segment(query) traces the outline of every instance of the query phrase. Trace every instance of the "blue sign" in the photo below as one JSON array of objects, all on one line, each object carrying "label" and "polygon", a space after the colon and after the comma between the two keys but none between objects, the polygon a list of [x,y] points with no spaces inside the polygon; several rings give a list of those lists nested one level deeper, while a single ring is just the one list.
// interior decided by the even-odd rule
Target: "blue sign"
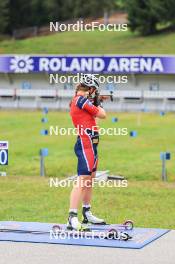
[{"label": "blue sign", "polygon": [[8,142],[6,141],[0,141],[0,165],[8,165]]},{"label": "blue sign", "polygon": [[100,56],[96,55],[92,56],[81,55],[59,56],[40,56],[20,55],[10,56],[0,55],[0,72],[7,73],[27,73],[31,72],[36,73],[44,72],[53,73],[79,73],[114,74],[129,74],[133,73],[138,74],[175,74],[175,56],[126,56],[108,55]]}]

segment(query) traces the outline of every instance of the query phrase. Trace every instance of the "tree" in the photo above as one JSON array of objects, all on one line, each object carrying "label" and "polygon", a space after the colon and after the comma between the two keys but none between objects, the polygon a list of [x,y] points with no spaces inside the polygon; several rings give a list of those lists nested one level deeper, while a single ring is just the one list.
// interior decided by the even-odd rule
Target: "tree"
[{"label": "tree", "polygon": [[61,13],[62,14],[61,17],[62,20],[66,20],[70,19],[75,18],[75,9],[76,1],[68,0],[64,1],[66,0],[63,0],[61,4],[60,3]]},{"label": "tree", "polygon": [[0,33],[4,33],[6,31],[9,21],[9,0],[0,0],[0,26],[1,24],[0,29]]},{"label": "tree", "polygon": [[149,0],[127,0],[126,3],[126,8],[128,13],[129,27],[130,27],[132,31],[138,31],[143,35],[147,35],[154,34],[156,31],[156,25],[158,21],[158,20],[152,12],[150,2]]},{"label": "tree", "polygon": [[67,4],[68,0],[67,1],[61,0],[45,0],[45,7],[47,11],[47,15],[48,21],[57,21],[62,20],[65,14],[65,10],[64,12],[63,8],[65,1]]},{"label": "tree", "polygon": [[49,21],[48,14],[48,9],[46,5],[46,1],[44,0],[32,0],[31,3],[31,10],[32,12],[31,17],[30,21],[31,20],[29,24],[33,23],[31,24],[34,26],[40,26],[47,23]]},{"label": "tree", "polygon": [[158,19],[159,23],[165,24],[165,23],[169,22],[170,24],[174,24],[175,20],[175,1],[173,0],[150,0],[151,10],[152,10],[152,14]]},{"label": "tree", "polygon": [[104,11],[108,11],[114,8],[115,0],[100,0],[102,1],[96,0],[61,0],[0,0],[0,11],[1,31],[5,31],[11,34],[13,30],[33,26],[40,26],[48,24],[51,21],[57,21],[70,20],[74,18],[85,17],[97,17],[103,15]]},{"label": "tree", "polygon": [[132,31],[136,31],[140,32],[142,35],[150,35],[156,33],[158,30],[158,26],[162,24],[164,26],[168,24],[173,25],[175,24],[175,1],[173,0],[126,0],[125,4],[128,15],[129,25]]},{"label": "tree", "polygon": [[74,1],[75,7],[74,16],[77,17],[98,17],[104,14],[104,11],[109,11],[114,8],[115,4],[115,1],[113,0],[107,0],[109,1],[104,0],[98,1],[100,0],[76,0]]},{"label": "tree", "polygon": [[9,32],[12,32],[14,28],[15,29],[24,28],[28,26],[32,25],[33,22],[31,21],[32,15],[32,13],[31,2],[27,0],[9,0],[9,23],[8,28]]},{"label": "tree", "polygon": [[123,10],[125,9],[125,0],[116,0],[115,2],[115,6],[118,8],[116,9]]}]

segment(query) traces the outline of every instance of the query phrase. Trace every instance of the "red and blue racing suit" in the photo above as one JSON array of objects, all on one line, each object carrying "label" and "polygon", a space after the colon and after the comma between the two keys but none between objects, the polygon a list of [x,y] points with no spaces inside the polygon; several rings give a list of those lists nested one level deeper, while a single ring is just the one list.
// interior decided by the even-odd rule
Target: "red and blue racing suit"
[{"label": "red and blue racing suit", "polygon": [[95,118],[99,110],[99,109],[90,102],[90,100],[85,97],[81,96],[75,96],[72,100],[70,108],[70,115],[71,115],[74,126],[78,129],[78,134],[77,141],[74,148],[75,153],[78,159],[77,173],[79,176],[82,175],[91,175],[91,173],[97,170],[98,156],[97,152],[97,148],[99,140],[99,136],[98,129],[97,127]]}]

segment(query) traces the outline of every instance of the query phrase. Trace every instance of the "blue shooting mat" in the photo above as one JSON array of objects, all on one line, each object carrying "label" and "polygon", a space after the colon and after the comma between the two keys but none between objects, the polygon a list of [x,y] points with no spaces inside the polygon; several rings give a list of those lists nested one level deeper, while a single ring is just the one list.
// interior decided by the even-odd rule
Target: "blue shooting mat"
[{"label": "blue shooting mat", "polygon": [[[0,229],[8,229],[34,231],[49,232],[41,234],[23,233],[17,233],[12,231],[10,232],[0,232],[0,241],[28,242],[35,243],[63,244],[68,245],[90,246],[103,247],[121,248],[138,249],[142,248],[148,244],[159,238],[163,235],[170,231],[166,229],[146,228],[135,228],[132,230],[127,230],[126,232],[133,237],[132,240],[124,241],[106,239],[83,237],[60,236],[52,236],[50,232],[55,224],[53,223],[25,222],[6,221],[0,221]],[[112,228],[117,228],[117,224],[102,226],[91,226],[92,230],[96,230],[103,231],[108,230]],[[65,229],[67,225],[57,224],[64,229]]]}]

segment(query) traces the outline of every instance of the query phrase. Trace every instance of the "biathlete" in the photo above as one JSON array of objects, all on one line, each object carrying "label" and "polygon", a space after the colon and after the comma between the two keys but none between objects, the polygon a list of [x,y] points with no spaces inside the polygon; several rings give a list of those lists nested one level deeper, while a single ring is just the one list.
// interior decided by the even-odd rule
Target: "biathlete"
[{"label": "biathlete", "polygon": [[82,211],[83,219],[82,223],[85,224],[89,223],[96,224],[105,224],[104,220],[97,217],[92,214],[90,204],[92,196],[92,182],[97,170],[98,158],[97,149],[99,141],[99,137],[98,128],[96,122],[96,118],[104,119],[106,116],[105,110],[100,106],[100,102],[97,98],[93,101],[88,98],[91,97],[99,90],[99,83],[97,78],[93,75],[87,74],[89,75],[84,75],[76,89],[76,93],[71,102],[70,107],[70,114],[74,125],[78,130],[78,134],[77,141],[75,145],[74,150],[78,160],[77,172],[78,176],[77,183],[73,188],[70,197],[70,204],[69,215],[68,219],[67,228],[73,230],[81,230],[83,226],[78,219],[78,208],[81,201],[82,203]]}]

